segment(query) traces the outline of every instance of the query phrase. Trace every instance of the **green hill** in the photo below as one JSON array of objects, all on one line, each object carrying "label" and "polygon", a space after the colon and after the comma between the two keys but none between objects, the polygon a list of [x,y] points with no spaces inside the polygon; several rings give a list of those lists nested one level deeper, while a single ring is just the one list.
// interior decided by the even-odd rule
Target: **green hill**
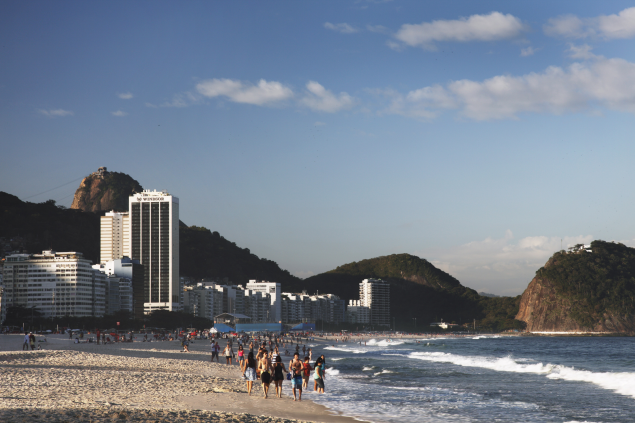
[{"label": "green hill", "polygon": [[4,192],[0,192],[0,237],[9,239],[13,237],[20,237],[24,238],[26,250],[30,252],[40,253],[44,250],[49,249],[60,251],[78,251],[83,253],[85,257],[95,262],[99,260],[99,215],[92,213],[86,213],[80,210],[74,210],[59,206],[52,200],[41,203],[24,202],[17,197]]},{"label": "green hill", "polygon": [[181,274],[198,279],[208,277],[221,278],[226,277],[236,284],[244,284],[250,279],[267,280],[279,282],[285,285],[296,283],[301,279],[291,275],[288,271],[282,269],[273,261],[253,255],[248,248],[239,248],[235,243],[225,239],[217,231],[213,232],[204,227],[188,226],[181,222],[180,229],[180,262]]},{"label": "green hill", "polygon": [[396,319],[397,326],[414,325],[415,317],[420,325],[442,320],[447,322],[464,323],[472,322],[476,318],[480,326],[498,330],[519,328],[523,325],[514,319],[517,312],[520,296],[514,298],[506,297],[489,298],[481,296],[472,289],[462,286],[458,280],[434,266],[425,259],[407,254],[395,254],[342,265],[333,270],[308,278],[297,284],[284,287],[298,291],[305,289],[310,293],[319,292],[335,294],[346,300],[359,298],[359,283],[365,278],[378,278],[388,281],[391,285],[390,301],[391,313]]},{"label": "green hill", "polygon": [[543,267],[539,269],[523,295],[518,317],[527,323],[530,330],[539,331],[598,331],[635,333],[635,249],[622,244],[598,240],[591,243],[590,253],[581,244],[568,252],[562,251],[555,253]]}]

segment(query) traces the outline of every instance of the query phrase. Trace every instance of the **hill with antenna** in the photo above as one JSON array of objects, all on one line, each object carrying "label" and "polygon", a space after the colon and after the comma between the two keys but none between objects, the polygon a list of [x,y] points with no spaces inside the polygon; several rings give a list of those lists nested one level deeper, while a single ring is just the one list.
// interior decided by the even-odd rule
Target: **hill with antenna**
[{"label": "hill with antenna", "polygon": [[95,172],[83,179],[74,196],[71,208],[86,211],[96,212],[113,210],[118,211],[128,211],[128,197],[134,193],[142,191],[142,188],[138,181],[124,173],[108,171],[106,167],[101,167]]}]

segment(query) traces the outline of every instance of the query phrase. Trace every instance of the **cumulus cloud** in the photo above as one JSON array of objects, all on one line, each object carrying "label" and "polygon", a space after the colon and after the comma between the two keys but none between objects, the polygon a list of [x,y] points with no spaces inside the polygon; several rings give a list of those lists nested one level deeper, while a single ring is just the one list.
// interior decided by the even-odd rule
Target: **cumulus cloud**
[{"label": "cumulus cloud", "polygon": [[125,99],[125,100],[134,98],[133,97],[133,94],[129,92],[125,92],[127,93],[119,93],[117,94],[120,99]]},{"label": "cumulus cloud", "polygon": [[217,97],[225,97],[231,101],[239,103],[244,103],[258,105],[264,105],[279,102],[291,98],[294,94],[292,90],[279,82],[273,81],[260,80],[257,85],[254,85],[236,80],[226,79],[212,79],[203,81],[196,85],[197,92],[204,96],[212,98]]},{"label": "cumulus cloud", "polygon": [[333,94],[331,91],[327,90],[320,84],[314,81],[309,81],[306,85],[307,92],[301,100],[301,103],[313,110],[331,113],[350,108],[355,104],[355,99],[345,92],[343,92],[338,95]]},{"label": "cumulus cloud", "polygon": [[456,20],[439,20],[417,24],[403,24],[394,37],[409,46],[420,46],[427,49],[434,49],[434,43],[447,41],[454,42],[485,41],[492,41],[519,37],[527,29],[521,20],[510,14],[504,14],[497,12],[492,12],[487,15],[474,15]]},{"label": "cumulus cloud", "polygon": [[123,117],[128,115],[128,113],[120,110],[118,110],[110,113],[114,116],[120,117]]},{"label": "cumulus cloud", "polygon": [[343,23],[333,24],[325,21],[324,26],[327,29],[346,34],[349,34],[358,32],[359,30],[355,28],[347,23]]},{"label": "cumulus cloud", "polygon": [[485,120],[517,118],[520,113],[545,113],[560,114],[602,107],[620,111],[635,113],[635,64],[619,58],[607,59],[601,56],[592,55],[587,47],[574,47],[570,50],[575,57],[594,59],[589,61],[574,63],[566,68],[552,66],[540,73],[530,73],[522,76],[500,75],[482,81],[464,80],[452,81],[444,87],[437,85],[412,91],[405,96],[391,94],[392,104],[383,112],[418,117],[433,117],[443,109],[458,108],[464,116],[477,120]]},{"label": "cumulus cloud", "polygon": [[593,239],[593,235],[584,235],[559,237],[537,236],[525,237],[515,242],[512,230],[507,230],[504,236],[500,238],[489,238],[442,250],[428,250],[415,253],[428,259],[436,266],[457,278],[465,285],[474,289],[508,295],[517,295],[522,293],[537,271],[557,251],[579,244],[589,244]]},{"label": "cumulus cloud", "polygon": [[635,7],[631,7],[623,10],[617,14],[607,15],[602,15],[590,18],[581,18],[575,15],[566,15],[550,19],[543,27],[545,34],[555,37],[578,38],[594,37],[595,36],[605,39],[623,39],[635,37]]},{"label": "cumulus cloud", "polygon": [[521,49],[521,56],[524,57],[530,56],[534,54],[541,49],[539,48],[534,48],[530,46],[529,47]]},{"label": "cumulus cloud", "polygon": [[46,116],[53,117],[59,117],[70,116],[74,115],[74,112],[62,109],[53,109],[47,110],[41,109],[37,111]]},{"label": "cumulus cloud", "polygon": [[367,25],[366,28],[369,32],[379,33],[384,34],[388,34],[390,33],[389,29],[384,26],[380,25]]}]

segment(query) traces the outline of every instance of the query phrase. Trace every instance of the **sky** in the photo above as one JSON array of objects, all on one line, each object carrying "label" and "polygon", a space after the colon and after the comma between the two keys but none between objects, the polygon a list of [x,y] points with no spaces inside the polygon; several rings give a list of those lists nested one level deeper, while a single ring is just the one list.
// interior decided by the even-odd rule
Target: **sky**
[{"label": "sky", "polygon": [[635,246],[635,199],[630,188],[635,176],[633,135],[635,127],[635,7],[624,1],[447,2],[342,0],[338,1],[205,1],[171,2],[154,0],[133,2],[31,1],[0,3],[0,189],[32,203],[51,199],[68,208],[80,180],[101,166],[131,175],[146,189],[166,189],[180,199],[180,217],[186,224],[206,227],[303,278],[330,270],[343,264],[389,254],[406,253],[421,256],[476,290],[502,295],[519,295],[554,251],[599,239]]}]

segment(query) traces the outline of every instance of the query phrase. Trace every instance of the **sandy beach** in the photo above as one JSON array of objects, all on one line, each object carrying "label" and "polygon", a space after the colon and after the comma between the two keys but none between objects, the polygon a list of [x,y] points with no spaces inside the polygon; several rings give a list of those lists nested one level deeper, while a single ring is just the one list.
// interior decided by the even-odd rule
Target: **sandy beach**
[{"label": "sandy beach", "polygon": [[37,421],[58,422],[89,422],[122,421],[154,422],[158,421],[189,422],[209,421],[216,422],[278,422],[301,421],[330,422],[352,422],[357,420],[337,415],[310,400],[317,393],[305,392],[302,402],[294,402],[289,382],[285,382],[282,400],[270,392],[268,400],[263,399],[261,385],[256,381],[251,397],[247,395],[246,388],[238,366],[210,362],[209,340],[201,340],[190,344],[190,353],[183,352],[179,341],[121,343],[104,345],[88,344],[75,344],[64,335],[48,335],[46,343],[41,342],[42,350],[22,351],[23,335],[0,335],[0,379],[2,383],[0,402],[0,421],[7,422]]}]

